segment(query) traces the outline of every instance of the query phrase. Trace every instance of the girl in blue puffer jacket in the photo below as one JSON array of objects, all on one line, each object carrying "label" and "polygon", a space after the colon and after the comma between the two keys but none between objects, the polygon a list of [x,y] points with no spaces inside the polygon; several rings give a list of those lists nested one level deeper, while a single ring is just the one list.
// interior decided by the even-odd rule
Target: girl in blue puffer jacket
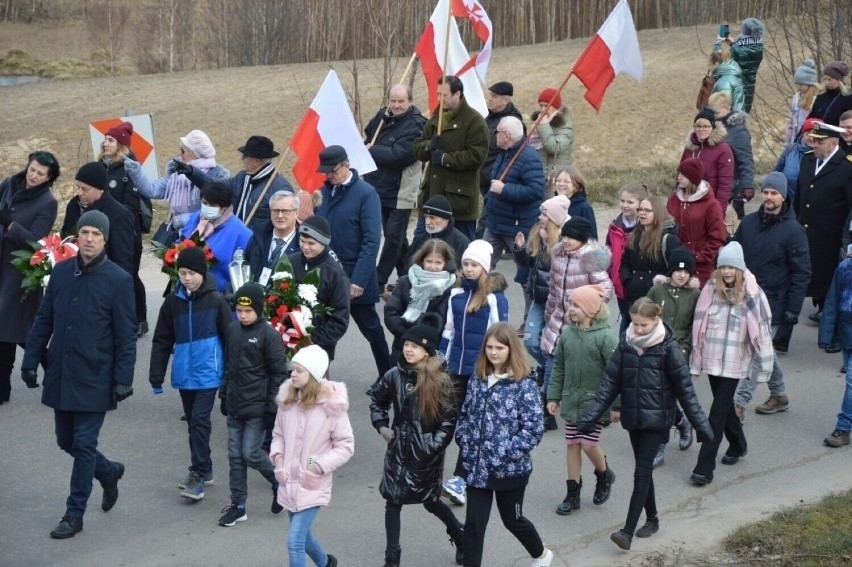
[{"label": "girl in blue puffer jacket", "polygon": [[468,504],[464,529],[464,565],[479,566],[482,558],[484,536],[490,514],[492,499],[496,499],[497,507],[504,525],[521,543],[534,560],[532,565],[547,567],[553,559],[553,553],[545,548],[533,524],[523,516],[523,502],[525,489],[532,471],[531,451],[540,443],[543,432],[543,417],[538,392],[525,351],[514,329],[508,323],[498,323],[488,328],[459,417],[456,432],[456,439],[460,447],[463,474],[467,483]]}]

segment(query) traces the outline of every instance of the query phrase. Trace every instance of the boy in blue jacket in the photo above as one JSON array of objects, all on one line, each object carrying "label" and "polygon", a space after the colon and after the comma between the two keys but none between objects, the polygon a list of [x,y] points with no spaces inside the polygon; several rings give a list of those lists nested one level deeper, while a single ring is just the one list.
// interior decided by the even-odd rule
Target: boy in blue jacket
[{"label": "boy in blue jacket", "polygon": [[172,387],[179,391],[187,421],[191,461],[186,479],[177,486],[182,489],[181,496],[197,501],[204,497],[204,487],[213,483],[213,475],[210,446],[211,414],[224,372],[227,334],[232,318],[228,302],[216,289],[215,278],[208,276],[206,257],[200,248],[186,248],[177,258],[179,281],[174,292],[167,296],[161,307],[152,343],[149,378],[155,395],[162,394],[164,378],[170,355],[174,352],[171,377]]}]

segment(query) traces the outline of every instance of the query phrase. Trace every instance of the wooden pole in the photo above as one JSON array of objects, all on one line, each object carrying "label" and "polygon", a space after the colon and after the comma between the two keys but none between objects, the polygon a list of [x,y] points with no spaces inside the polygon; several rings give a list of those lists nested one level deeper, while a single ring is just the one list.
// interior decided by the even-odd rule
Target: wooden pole
[{"label": "wooden pole", "polygon": [[284,160],[292,149],[288,146],[285,151],[281,156],[278,161],[263,190],[255,204],[246,219],[244,224],[248,225],[260,206],[272,183]]},{"label": "wooden pole", "polygon": [[540,112],[538,117],[531,128],[527,136],[509,163],[500,176],[498,180],[502,182],[507,174],[518,158],[524,148],[529,142],[531,137],[539,125],[548,109],[552,107],[555,99],[564,88],[570,78],[573,74],[573,67],[564,79],[548,102],[548,106],[544,111]]},{"label": "wooden pole", "polygon": [[[413,64],[418,54],[413,53],[399,81],[400,84],[404,83],[406,78],[413,66]],[[385,122],[385,117],[382,118],[370,142],[370,146],[371,145],[375,144],[378,136]]]},{"label": "wooden pole", "polygon": [[[454,24],[452,17],[452,12],[449,1],[447,4],[448,8],[445,43],[444,49],[445,50],[442,69],[445,77],[449,74],[447,71],[450,36],[450,26]],[[439,99],[439,114],[437,126],[437,135],[441,135],[443,116],[443,104]]]}]

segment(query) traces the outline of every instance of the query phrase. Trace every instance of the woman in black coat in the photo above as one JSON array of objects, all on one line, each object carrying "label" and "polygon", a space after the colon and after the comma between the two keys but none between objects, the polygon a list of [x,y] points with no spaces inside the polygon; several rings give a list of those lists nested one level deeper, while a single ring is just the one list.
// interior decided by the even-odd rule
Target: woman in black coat
[{"label": "woman in black coat", "polygon": [[675,419],[675,400],[679,401],[687,418],[694,425],[699,443],[713,440],[713,432],[695,394],[687,363],[670,327],[660,319],[661,307],[648,298],[643,296],[630,307],[631,323],[606,367],[594,399],[586,408],[578,428],[582,432],[594,432],[596,423],[604,412],[608,410],[617,396],[621,395],[621,422],[624,429],[628,430],[636,464],[633,491],[624,528],[611,534],[611,540],[622,549],[629,550],[636,525],[644,507],[646,514],[646,524],[636,532],[636,537],[648,537],[659,529],[652,474],[652,462],[659,445],[666,439]]},{"label": "woman in black coat", "polygon": [[44,151],[37,151],[29,155],[26,169],[3,180],[0,184],[0,310],[6,323],[0,326],[0,404],[9,401],[11,388],[10,379],[16,356],[16,347],[24,345],[43,295],[41,291],[32,293],[21,301],[23,273],[11,264],[11,256],[14,251],[29,248],[28,242],[37,241],[49,234],[57,215],[57,202],[52,193],[52,185],[60,173],[59,163],[52,153]]}]

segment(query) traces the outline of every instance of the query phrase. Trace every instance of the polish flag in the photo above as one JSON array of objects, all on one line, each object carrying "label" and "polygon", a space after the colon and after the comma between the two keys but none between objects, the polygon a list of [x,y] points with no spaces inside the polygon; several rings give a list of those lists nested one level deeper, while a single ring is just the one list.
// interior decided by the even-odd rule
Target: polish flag
[{"label": "polish flag", "polygon": [[606,90],[617,74],[624,73],[641,82],[643,74],[643,64],[639,48],[638,39],[631,12],[627,0],[620,0],[597,33],[592,39],[573,66],[573,74],[583,83],[587,90],[585,98],[595,109],[599,111]]},{"label": "polish flag", "polygon": [[365,146],[350,109],[346,95],[335,71],[330,70],[323,83],[299,124],[289,145],[298,158],[292,170],[297,183],[303,190],[312,193],[321,187],[326,179],[325,174],[316,172],[319,163],[319,152],[330,145],[340,145],[346,150],[350,164],[362,176],[377,169],[376,165]]},{"label": "polish flag", "polygon": [[[464,87],[464,97],[469,105],[486,117],[488,112],[480,80],[475,70],[477,58],[469,55],[462,41],[455,19],[450,18],[451,0],[439,0],[415,48],[415,53],[419,56],[427,86],[429,108],[434,111],[438,104],[437,90],[438,80],[445,75],[457,75],[462,82]],[[446,73],[442,70],[447,34],[449,34],[449,48]],[[447,29],[448,18],[450,25]]]},{"label": "polish flag", "polygon": [[476,72],[482,82],[486,81],[488,65],[490,61],[492,46],[493,26],[491,21],[482,5],[475,0],[452,0],[451,7],[452,13],[455,17],[467,19],[470,23],[476,36],[484,43],[482,50],[475,56],[474,61]]}]

